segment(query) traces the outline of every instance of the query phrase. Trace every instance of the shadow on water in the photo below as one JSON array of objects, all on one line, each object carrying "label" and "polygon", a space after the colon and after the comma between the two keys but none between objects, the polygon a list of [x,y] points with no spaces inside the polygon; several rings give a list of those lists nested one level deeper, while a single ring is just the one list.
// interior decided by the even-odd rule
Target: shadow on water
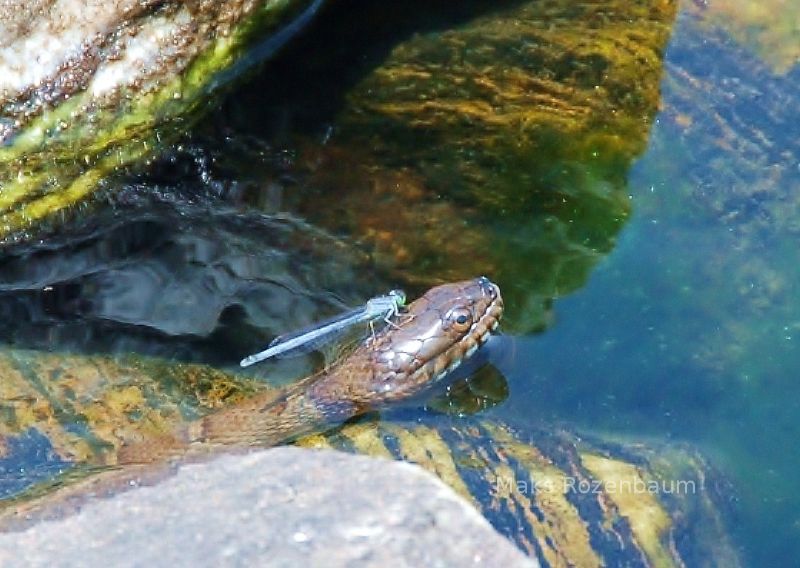
[{"label": "shadow on water", "polygon": [[267,64],[249,81],[226,99],[214,114],[215,126],[220,133],[234,125],[236,134],[248,133],[266,140],[281,142],[301,131],[322,137],[346,104],[347,93],[382,62],[397,45],[415,34],[430,33],[454,27],[485,14],[519,5],[524,0],[468,0],[455,3],[442,0],[427,2],[415,1],[385,5],[365,0],[344,0],[325,4],[315,21],[275,59]]},{"label": "shadow on water", "polygon": [[32,349],[63,349],[75,352],[135,353],[233,367],[245,353],[257,349],[289,326],[312,322],[360,301],[381,277],[373,274],[364,255],[334,237],[292,216],[269,216],[243,212],[218,200],[187,197],[177,188],[132,185],[115,194],[113,207],[59,229],[40,243],[21,245],[6,253],[0,261],[0,313],[4,322],[0,338],[7,345]]}]

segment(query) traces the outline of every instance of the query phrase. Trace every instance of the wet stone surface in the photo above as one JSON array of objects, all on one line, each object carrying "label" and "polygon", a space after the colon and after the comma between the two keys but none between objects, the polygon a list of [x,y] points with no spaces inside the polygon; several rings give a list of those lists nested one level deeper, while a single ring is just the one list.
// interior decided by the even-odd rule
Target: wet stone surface
[{"label": "wet stone surface", "polygon": [[495,532],[479,513],[437,479],[414,465],[326,451],[279,448],[245,455],[228,456],[206,463],[184,465],[176,474],[158,485],[138,488],[85,506],[79,513],[60,520],[40,523],[23,532],[0,535],[0,562],[3,566],[100,565],[130,566],[163,565],[244,565],[267,562],[272,566],[539,566]]}]

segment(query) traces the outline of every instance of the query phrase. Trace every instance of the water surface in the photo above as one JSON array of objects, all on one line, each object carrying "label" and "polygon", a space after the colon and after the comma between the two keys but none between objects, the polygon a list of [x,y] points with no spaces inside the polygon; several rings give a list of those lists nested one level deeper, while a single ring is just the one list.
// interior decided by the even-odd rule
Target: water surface
[{"label": "water surface", "polygon": [[[793,565],[800,541],[800,501],[797,490],[800,455],[795,449],[800,430],[800,253],[798,242],[800,191],[797,126],[800,115],[800,66],[778,74],[719,30],[700,29],[688,18],[679,18],[667,54],[662,89],[662,108],[651,133],[647,152],[634,164],[628,178],[633,213],[612,252],[599,264],[584,289],[555,301],[555,323],[546,333],[519,339],[515,358],[502,364],[513,385],[506,412],[527,417],[533,407],[539,416],[631,436],[686,440],[696,443],[733,482],[731,497],[736,509],[735,536],[751,565]],[[704,83],[690,99],[687,75]],[[720,34],[721,42],[702,42],[711,33]]]}]

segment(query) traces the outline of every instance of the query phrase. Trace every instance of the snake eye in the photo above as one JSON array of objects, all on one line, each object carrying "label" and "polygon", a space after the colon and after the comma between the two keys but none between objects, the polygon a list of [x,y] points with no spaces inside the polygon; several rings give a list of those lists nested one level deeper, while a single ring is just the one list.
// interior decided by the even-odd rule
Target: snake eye
[{"label": "snake eye", "polygon": [[471,327],[472,321],[472,315],[469,309],[462,308],[454,308],[448,315],[448,319],[454,329],[460,332],[466,331]]}]

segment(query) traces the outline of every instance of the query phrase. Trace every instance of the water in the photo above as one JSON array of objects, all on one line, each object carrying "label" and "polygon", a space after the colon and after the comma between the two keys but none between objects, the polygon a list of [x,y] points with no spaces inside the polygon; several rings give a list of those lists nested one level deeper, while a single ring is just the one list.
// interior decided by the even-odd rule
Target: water
[{"label": "water", "polygon": [[[734,514],[731,529],[748,565],[787,565],[800,553],[800,500],[795,493],[800,457],[792,450],[800,432],[800,388],[796,380],[800,366],[799,232],[800,182],[796,128],[800,114],[800,67],[775,69],[734,39],[736,29],[707,24],[714,14],[695,16],[696,8],[684,5],[673,26],[660,81],[660,109],[644,131],[635,128],[627,138],[646,137],[644,153],[627,162],[628,151],[603,142],[584,154],[575,140],[557,137],[531,151],[531,157],[501,159],[480,189],[486,194],[517,195],[504,184],[521,186],[542,203],[559,196],[560,204],[538,206],[522,201],[498,205],[487,200],[484,207],[497,207],[494,221],[471,217],[466,225],[478,234],[491,234],[493,249],[476,255],[511,298],[507,329],[547,331],[519,337],[514,357],[497,362],[511,388],[508,399],[491,412],[523,422],[531,417],[590,431],[646,439],[695,443],[730,480]],[[427,133],[388,128],[386,139],[375,138],[392,163],[425,169],[426,181],[458,203],[470,185],[459,186],[463,172],[451,164],[446,143],[435,154],[426,153]],[[412,268],[413,273],[446,274],[446,260]],[[541,164],[555,163],[569,171],[561,179]],[[339,117],[339,138],[363,136],[348,130]],[[339,227],[357,235],[353,222]],[[549,222],[564,228],[547,234]],[[455,262],[470,262],[457,253]],[[465,146],[455,143],[464,158]],[[472,193],[468,200],[485,199]],[[615,201],[621,193],[627,203]]]},{"label": "water", "polygon": [[[783,57],[778,65],[763,57],[729,13],[682,5],[678,14],[645,15],[640,30],[622,18],[609,34],[611,46],[627,32],[656,43],[669,37],[663,66],[620,40],[619,56],[558,57],[572,25],[592,3],[543,6],[542,30],[520,42],[468,28],[476,17],[494,18],[495,2],[464,2],[456,12],[438,3],[430,14],[410,6],[381,21],[381,10],[353,0],[323,13],[318,27],[233,95],[148,173],[128,181],[96,215],[72,224],[46,246],[23,247],[3,260],[0,304],[2,341],[22,347],[97,352],[135,352],[234,369],[239,358],[274,337],[399,285],[413,297],[434,282],[486,274],[499,282],[509,301],[506,330],[516,335],[514,355],[495,361],[508,387],[492,375],[485,386],[492,403],[460,401],[472,411],[495,405],[488,413],[523,422],[532,420],[636,439],[694,443],[731,482],[734,537],[750,565],[789,565],[800,555],[800,498],[796,493],[800,456],[793,450],[800,433],[800,248],[800,177],[797,126],[800,115],[800,67]],[[453,121],[412,129],[372,111],[370,105],[393,91],[373,70],[396,59],[420,65],[451,52],[437,44],[449,29],[464,27],[468,46],[460,58],[487,66],[487,79],[471,87],[484,90],[503,77],[490,67],[525,69],[551,88],[570,80],[578,94],[560,110],[538,99],[510,124]],[[562,120],[564,107],[586,111],[594,120]],[[510,1],[502,7],[535,18],[537,8]],[[308,360],[282,372],[299,377],[311,368]],[[455,100],[445,86],[435,85],[442,100]],[[593,97],[595,82],[606,90]],[[538,67],[558,78],[539,76]]]},{"label": "water", "polygon": [[[519,417],[534,414],[550,419],[628,435],[685,440],[695,443],[733,480],[738,512],[734,533],[751,565],[793,565],[800,541],[800,498],[796,493],[800,456],[794,449],[800,432],[800,300],[800,263],[796,217],[800,176],[797,166],[798,72],[775,75],[731,42],[729,51],[712,45],[695,51],[698,31],[688,20],[678,20],[667,54],[661,112],[651,131],[648,150],[634,165],[628,177],[633,214],[621,232],[615,249],[601,262],[583,289],[555,302],[555,324],[543,335],[525,337],[518,342],[518,359],[502,363],[512,389],[505,412]],[[673,112],[685,102],[675,83],[684,69],[711,84],[706,116],[694,114],[692,129],[677,126]],[[707,134],[721,130],[718,115],[747,132],[734,148]]]}]

